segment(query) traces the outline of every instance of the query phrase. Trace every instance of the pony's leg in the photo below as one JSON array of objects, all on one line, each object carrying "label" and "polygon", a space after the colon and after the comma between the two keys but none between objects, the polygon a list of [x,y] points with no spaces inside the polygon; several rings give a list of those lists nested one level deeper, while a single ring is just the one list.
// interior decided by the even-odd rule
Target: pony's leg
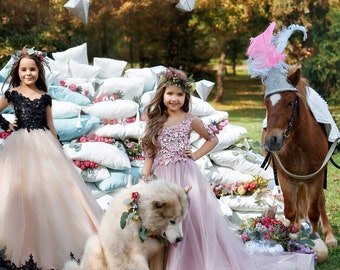
[{"label": "pony's leg", "polygon": [[283,195],[284,201],[284,214],[287,219],[293,224],[297,226],[298,224],[298,220],[296,219],[297,215],[297,200],[298,188],[296,184],[292,181],[288,179],[286,179],[280,174],[278,174],[280,184]]},{"label": "pony's leg", "polygon": [[333,233],[333,231],[329,223],[325,205],[325,197],[323,189],[321,192],[322,193],[320,197],[319,204],[320,214],[322,229],[323,235],[324,233],[325,242],[327,246],[338,246],[338,242]]}]

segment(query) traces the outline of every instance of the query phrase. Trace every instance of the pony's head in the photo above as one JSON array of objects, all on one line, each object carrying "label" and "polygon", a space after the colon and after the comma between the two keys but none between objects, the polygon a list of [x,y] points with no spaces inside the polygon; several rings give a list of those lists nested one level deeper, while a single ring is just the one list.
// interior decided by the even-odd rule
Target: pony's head
[{"label": "pony's head", "polygon": [[267,92],[265,88],[266,96],[265,94],[264,104],[266,108],[266,122],[264,126],[263,143],[264,149],[268,151],[278,151],[282,149],[286,140],[289,140],[291,133],[295,132],[298,127],[304,120],[300,115],[301,107],[307,107],[306,98],[306,86],[308,82],[303,78],[302,78],[300,69],[297,70],[280,79],[285,81],[283,82],[277,81],[277,85],[282,86],[287,86],[287,90],[283,88],[279,91]]}]

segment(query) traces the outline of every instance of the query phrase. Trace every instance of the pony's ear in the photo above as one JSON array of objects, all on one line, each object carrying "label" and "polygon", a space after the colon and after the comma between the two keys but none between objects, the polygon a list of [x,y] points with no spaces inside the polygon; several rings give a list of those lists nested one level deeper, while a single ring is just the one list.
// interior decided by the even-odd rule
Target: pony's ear
[{"label": "pony's ear", "polygon": [[167,204],[165,202],[155,201],[152,202],[153,209],[158,209],[162,208]]},{"label": "pony's ear", "polygon": [[287,81],[292,84],[292,85],[297,86],[297,85],[299,82],[301,78],[301,70],[298,68],[296,71],[288,75]]}]

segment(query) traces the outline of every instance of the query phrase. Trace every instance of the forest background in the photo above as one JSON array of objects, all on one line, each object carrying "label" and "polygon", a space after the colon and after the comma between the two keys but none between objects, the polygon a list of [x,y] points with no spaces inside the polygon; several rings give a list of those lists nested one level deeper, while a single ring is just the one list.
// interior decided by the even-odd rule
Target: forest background
[{"label": "forest background", "polygon": [[[246,127],[251,141],[258,142],[261,136],[261,125],[265,112],[262,102],[263,96],[260,79],[250,79],[246,72],[246,51],[251,37],[255,37],[266,29],[271,21],[276,21],[278,29],[293,24],[299,24],[306,28],[308,35],[307,40],[303,42],[301,33],[297,31],[293,34],[285,51],[288,63],[302,69],[304,76],[308,78],[312,87],[327,101],[339,127],[340,125],[340,78],[338,74],[340,67],[340,5],[339,0],[206,0],[196,0],[195,10],[188,12],[183,12],[174,7],[179,0],[133,0],[129,1],[111,0],[90,0],[88,23],[84,24],[79,18],[73,15],[63,6],[68,0],[0,0],[0,70],[9,60],[11,55],[25,45],[44,51],[51,57],[53,52],[63,51],[87,42],[88,59],[91,64],[93,57],[104,57],[128,61],[128,67],[150,67],[160,65],[182,68],[197,81],[204,79],[217,83],[207,100],[217,109],[228,111],[232,123]],[[326,193],[328,214],[337,239],[340,235],[339,191],[340,191],[338,170],[330,165],[328,174],[330,182]],[[329,259],[316,269],[340,269],[340,248],[329,249]],[[340,163],[340,151],[335,156],[336,163]]]},{"label": "forest background", "polygon": [[20,49],[26,44],[47,52],[51,56],[52,52],[62,51],[87,42],[89,63],[95,57],[105,57],[127,61],[130,67],[148,67],[159,65],[178,67],[183,69],[197,80],[204,79],[216,82],[215,102],[223,102],[225,77],[227,73],[235,74],[237,65],[246,61],[245,51],[249,45],[249,39],[263,32],[272,20],[276,22],[278,29],[291,24],[300,24],[308,30],[308,39],[303,43],[301,33],[294,33],[286,50],[288,63],[302,67],[303,74],[310,80],[311,84],[330,104],[335,105],[340,102],[340,80],[337,72],[340,68],[340,9],[339,0],[303,0],[299,1],[291,0],[197,0],[194,11],[183,12],[176,8],[177,0],[133,0],[129,1],[111,0],[90,0],[88,23],[84,24],[81,20],[64,7],[66,0],[0,0],[0,67],[5,65],[14,51]]}]

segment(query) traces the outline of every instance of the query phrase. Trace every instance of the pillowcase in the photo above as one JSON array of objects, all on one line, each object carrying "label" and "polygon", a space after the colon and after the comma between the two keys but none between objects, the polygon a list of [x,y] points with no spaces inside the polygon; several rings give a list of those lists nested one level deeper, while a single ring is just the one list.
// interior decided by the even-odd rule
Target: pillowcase
[{"label": "pillowcase", "polygon": [[53,120],[54,122],[55,127],[57,131],[61,141],[65,142],[70,141],[85,135],[100,124],[100,120],[99,118],[87,115],[81,115],[80,120],[82,127],[80,128],[77,127],[78,119],[78,117],[74,118],[63,119],[59,119],[57,118]]},{"label": "pillowcase", "polygon": [[154,89],[157,82],[156,74],[153,72],[151,68],[131,68],[126,70],[125,71],[125,76],[129,78],[145,78],[145,83],[144,87],[143,92],[147,92],[152,90]]},{"label": "pillowcase", "polygon": [[113,77],[121,77],[124,70],[127,64],[127,62],[122,60],[117,60],[109,58],[102,58],[94,57],[93,60],[93,66],[100,69],[99,70],[97,77],[103,79],[107,79]]},{"label": "pillowcase", "polygon": [[83,171],[81,171],[81,175],[84,181],[89,182],[97,182],[107,178],[110,177],[110,173],[108,168],[103,166],[99,165],[99,167],[94,169],[91,169],[89,168]]},{"label": "pillowcase", "polygon": [[88,79],[91,78],[95,78],[98,74],[100,70],[98,67],[90,66],[92,65],[78,63],[77,61],[70,59],[68,62],[68,68],[72,78],[84,78]]},{"label": "pillowcase", "polygon": [[95,184],[96,183],[89,182],[85,182],[85,183],[87,187],[90,191],[93,198],[97,199],[101,197],[106,194],[106,193],[102,191],[99,189],[98,188]]},{"label": "pillowcase", "polygon": [[61,52],[56,52],[52,53],[52,57],[60,64],[64,66],[67,66],[69,58],[70,59],[74,60],[79,63],[88,65],[87,47],[87,43],[83,43],[83,44],[73,47]]},{"label": "pillowcase", "polygon": [[127,186],[129,177],[129,170],[115,170],[109,169],[110,177],[101,181],[96,182],[95,184],[98,189],[104,192],[109,193],[117,189]]},{"label": "pillowcase", "polygon": [[214,110],[216,111],[212,114],[205,116],[200,117],[200,118],[204,124],[208,125],[214,122],[217,123],[218,123],[224,120],[228,120],[229,115],[228,112],[222,111],[218,111]]},{"label": "pillowcase", "polygon": [[145,128],[145,123],[143,122],[133,122],[135,123],[124,124],[106,125],[102,125],[97,128],[94,132],[96,135],[103,137],[108,137],[113,138],[117,140],[124,140],[128,138],[138,140],[143,133]]},{"label": "pillowcase", "polygon": [[205,171],[210,183],[211,182],[217,184],[231,184],[242,181],[248,181],[254,178],[252,177],[254,176],[238,171],[234,170],[230,168],[218,166],[214,165],[214,166]]},{"label": "pillowcase", "polygon": [[60,119],[67,118],[72,118],[77,117],[81,109],[79,105],[70,102],[64,101],[60,101],[53,99],[52,100],[52,112],[53,118],[62,118]]},{"label": "pillowcase", "polygon": [[2,82],[6,79],[9,74],[12,67],[12,62],[13,64],[12,56],[9,61],[6,64],[0,71],[0,82]]},{"label": "pillowcase", "polygon": [[265,171],[261,166],[261,159],[263,162],[263,158],[259,155],[254,152],[250,151],[245,151],[241,149],[237,148],[236,149],[226,150],[214,152],[209,155],[212,161],[217,165],[226,167],[254,176],[258,175],[268,180],[273,178],[273,173],[270,167]]},{"label": "pillowcase", "polygon": [[204,116],[216,113],[216,111],[208,102],[201,100],[201,99],[194,96],[191,96],[191,113],[199,117],[202,116]]},{"label": "pillowcase", "polygon": [[[212,149],[210,153],[225,149],[238,142],[243,138],[245,138],[247,134],[247,130],[243,127],[230,124],[227,124],[216,136],[218,137],[219,141],[217,145],[216,145],[214,149]],[[197,148],[201,147],[205,141],[206,140],[202,138],[192,143]]]},{"label": "pillowcase", "polygon": [[142,95],[145,83],[145,78],[141,77],[131,78],[121,77],[119,78],[111,78],[103,80],[103,84],[100,85],[96,94],[96,98],[101,97],[110,96],[115,93],[117,94],[118,92],[122,94],[122,99],[129,100],[135,100],[135,98],[139,98]]},{"label": "pillowcase", "polygon": [[113,100],[115,101],[111,101],[99,102],[89,106],[86,106],[82,107],[83,112],[90,115],[97,117],[102,120],[108,119],[109,120],[117,119],[117,120],[121,119],[125,119],[130,117],[134,117],[137,114],[139,106],[137,103],[129,100]]},{"label": "pillowcase", "polygon": [[68,144],[64,144],[64,149],[70,158],[74,160],[89,160],[99,164],[106,167],[117,170],[121,170],[130,169],[131,165],[128,157],[126,153],[121,150],[115,145],[102,142],[86,142],[80,144],[81,146],[80,150],[76,151],[75,148],[70,148]]},{"label": "pillowcase", "polygon": [[80,106],[85,106],[91,104],[92,104],[91,100],[87,97],[77,92],[72,91],[66,87],[62,86],[51,85],[48,90],[48,92],[53,100],[54,99],[55,99],[59,101],[65,101],[74,103]]}]

